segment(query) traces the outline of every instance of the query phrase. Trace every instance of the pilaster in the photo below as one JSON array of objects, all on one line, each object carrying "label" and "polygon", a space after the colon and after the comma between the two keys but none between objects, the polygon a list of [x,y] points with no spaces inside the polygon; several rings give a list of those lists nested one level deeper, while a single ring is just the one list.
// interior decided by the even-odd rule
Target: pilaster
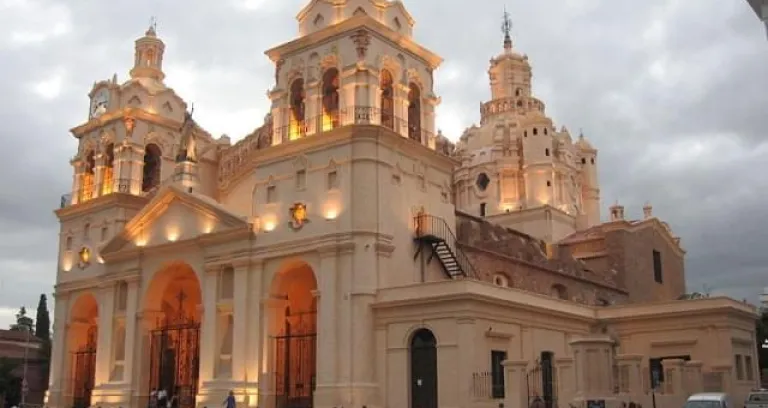
[{"label": "pilaster", "polygon": [[247,355],[246,342],[247,338],[248,308],[247,298],[248,290],[248,264],[243,265],[239,265],[234,268],[234,289],[233,322],[232,380],[236,382],[242,382],[246,381],[246,371]]},{"label": "pilaster", "polygon": [[251,295],[247,299],[248,302],[246,336],[247,340],[245,361],[246,403],[247,407],[255,407],[259,405],[259,395],[258,390],[262,380],[260,377],[260,367],[262,344],[267,340],[261,336],[261,327],[265,324],[261,304],[263,265],[261,262],[252,262],[251,267],[247,293]]},{"label": "pilaster", "polygon": [[127,380],[133,378],[133,373],[135,354],[134,340],[137,334],[137,318],[139,298],[140,294],[139,287],[139,279],[133,279],[128,282],[128,288],[126,310],[125,337],[125,349],[124,376],[123,378]]},{"label": "pilaster", "polygon": [[212,381],[214,377],[216,342],[217,309],[216,305],[217,301],[217,275],[219,268],[206,268],[203,278],[202,286],[203,290],[203,315],[201,331],[200,356],[200,369],[199,376],[201,384]]},{"label": "pilaster", "polygon": [[336,324],[338,319],[337,304],[339,300],[337,293],[337,267],[336,251],[321,254],[320,269],[318,275],[319,285],[318,336],[317,345],[318,349],[317,370],[317,383],[318,389],[338,382],[337,366],[338,362],[337,341],[337,328]]},{"label": "pilaster", "polygon": [[46,405],[52,408],[64,408],[63,393],[66,385],[61,383],[66,376],[65,374],[66,360],[66,352],[68,347],[67,336],[67,326],[69,306],[69,294],[54,294],[55,300],[53,327],[52,350],[51,362],[49,376],[49,386],[46,398]]},{"label": "pilaster", "polygon": [[110,284],[98,288],[98,322],[97,343],[95,373],[95,383],[96,389],[109,382],[109,376],[112,353],[112,339],[114,312],[114,284]]},{"label": "pilaster", "polygon": [[528,392],[526,380],[526,370],[528,361],[508,360],[501,363],[505,370],[505,391],[504,408],[528,408],[527,398]]},{"label": "pilaster", "polygon": [[575,398],[578,400],[603,399],[613,395],[613,380],[612,347],[614,343],[609,336],[594,336],[577,338],[569,342],[573,353],[576,381]]}]

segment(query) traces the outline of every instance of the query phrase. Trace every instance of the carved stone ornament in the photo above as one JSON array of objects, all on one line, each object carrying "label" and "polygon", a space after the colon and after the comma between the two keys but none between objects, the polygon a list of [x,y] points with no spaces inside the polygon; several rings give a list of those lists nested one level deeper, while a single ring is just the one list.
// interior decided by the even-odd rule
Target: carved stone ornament
[{"label": "carved stone ornament", "polygon": [[129,136],[133,134],[132,133],[135,127],[135,119],[129,116],[124,118],[124,124],[126,131]]},{"label": "carved stone ornament", "polygon": [[289,225],[294,231],[300,230],[304,225],[310,222],[307,216],[306,204],[301,203],[297,202],[289,209],[291,218]]},{"label": "carved stone ornament", "polygon": [[80,269],[84,269],[91,264],[91,258],[92,257],[90,249],[86,247],[83,247],[78,253],[78,266]]},{"label": "carved stone ornament", "polygon": [[359,29],[350,37],[356,45],[357,54],[359,59],[364,59],[366,56],[367,50],[370,43],[370,34],[365,29]]}]

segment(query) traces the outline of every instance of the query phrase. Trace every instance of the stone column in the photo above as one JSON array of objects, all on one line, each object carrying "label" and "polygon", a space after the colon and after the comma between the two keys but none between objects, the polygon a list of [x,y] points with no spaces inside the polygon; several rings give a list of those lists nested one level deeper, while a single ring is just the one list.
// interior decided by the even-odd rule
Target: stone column
[{"label": "stone column", "polygon": [[73,167],[74,173],[73,175],[72,194],[70,201],[71,204],[76,204],[80,202],[80,191],[82,187],[82,174],[84,170],[84,162],[81,160],[73,160],[70,162]]},{"label": "stone column", "polygon": [[507,360],[502,363],[505,371],[505,391],[504,408],[528,408],[527,400],[526,369],[529,361],[515,360]]},{"label": "stone column", "polygon": [[104,177],[103,173],[105,168],[104,163],[105,155],[100,152],[95,155],[95,162],[96,164],[94,172],[94,185],[93,198],[98,197],[102,195]]},{"label": "stone column", "polygon": [[67,338],[67,326],[69,307],[69,295],[65,293],[53,294],[55,300],[54,317],[52,328],[53,332],[52,343],[52,352],[49,379],[49,386],[46,399],[46,405],[52,408],[64,408],[64,402],[62,399],[62,392],[64,389],[63,378],[65,378],[66,357],[68,345]]},{"label": "stone column", "polygon": [[140,294],[139,285],[139,278],[127,281],[128,287],[126,310],[125,345],[124,379],[129,382],[133,375],[133,371],[135,355],[135,341],[137,330],[137,320],[138,306]]},{"label": "stone column", "polygon": [[614,343],[611,337],[600,335],[576,338],[569,342],[574,360],[576,380],[575,398],[578,400],[601,399],[607,400],[609,396],[613,396],[613,378],[612,349]]},{"label": "stone column", "polygon": [[260,363],[261,359],[262,345],[265,341],[262,337],[261,327],[265,324],[261,308],[263,265],[261,262],[252,262],[251,265],[249,284],[247,294],[248,305],[246,323],[247,321],[246,332],[247,339],[246,348],[246,360],[245,367],[246,389],[246,403],[248,407],[256,407],[259,403],[259,394],[258,389],[262,380],[260,377],[261,368]]},{"label": "stone column", "polygon": [[199,374],[200,382],[204,385],[214,379],[214,374],[215,360],[218,356],[216,354],[217,310],[217,274],[220,268],[206,268],[203,275],[202,289],[203,305],[203,316],[201,328],[200,357],[200,370]]},{"label": "stone column", "polygon": [[109,284],[98,288],[98,320],[97,343],[95,373],[95,387],[97,388],[109,382],[109,376],[112,359],[112,337],[114,313],[114,284]]},{"label": "stone column", "polygon": [[247,355],[246,342],[247,338],[248,314],[248,263],[235,265],[234,268],[234,290],[233,321],[232,368],[232,381],[242,383],[246,381],[246,371]]},{"label": "stone column", "polygon": [[305,83],[305,116],[306,135],[308,136],[322,132],[322,104],[321,100],[322,96],[320,90],[321,84],[320,80],[311,82]]},{"label": "stone column", "polygon": [[643,379],[641,369],[641,364],[643,359],[643,355],[632,355],[626,354],[624,355],[617,355],[616,358],[620,373],[620,380],[626,373],[626,384],[620,384],[619,393],[625,393],[631,395],[638,395],[643,393]]}]

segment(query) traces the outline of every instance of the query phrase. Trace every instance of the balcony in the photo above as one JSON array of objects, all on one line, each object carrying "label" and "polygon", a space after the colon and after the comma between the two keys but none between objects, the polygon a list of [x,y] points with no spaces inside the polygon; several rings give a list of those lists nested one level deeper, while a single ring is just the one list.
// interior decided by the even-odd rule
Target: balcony
[{"label": "balcony", "polygon": [[408,119],[399,118],[391,111],[368,106],[355,106],[342,108],[337,111],[325,112],[321,115],[303,120],[294,120],[290,111],[285,111],[284,116],[290,118],[288,125],[273,127],[273,140],[277,143],[295,140],[305,137],[330,131],[339,128],[356,125],[370,125],[386,127],[393,131],[427,146],[434,133],[423,129],[420,125],[409,123]]},{"label": "balcony", "polygon": [[[74,205],[84,203],[98,197],[109,195],[115,192],[126,194],[130,193],[130,179],[118,179],[117,188],[116,192],[114,182],[110,182],[97,187],[93,185],[86,186],[72,193],[62,194],[60,198],[60,204],[59,208],[62,209]],[[101,190],[101,194],[96,194],[94,193]]]}]

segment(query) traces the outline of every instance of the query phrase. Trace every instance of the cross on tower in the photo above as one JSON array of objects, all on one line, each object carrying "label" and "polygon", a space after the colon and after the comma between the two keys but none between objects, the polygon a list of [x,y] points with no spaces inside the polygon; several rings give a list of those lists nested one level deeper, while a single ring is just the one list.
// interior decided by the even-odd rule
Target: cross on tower
[{"label": "cross on tower", "polygon": [[504,45],[505,49],[511,49],[512,45],[511,37],[510,33],[512,28],[512,24],[510,16],[505,6],[503,16],[502,31],[504,35]]},{"label": "cross on tower", "polygon": [[149,26],[152,31],[156,31],[157,21],[156,17],[155,16],[151,16]]}]

